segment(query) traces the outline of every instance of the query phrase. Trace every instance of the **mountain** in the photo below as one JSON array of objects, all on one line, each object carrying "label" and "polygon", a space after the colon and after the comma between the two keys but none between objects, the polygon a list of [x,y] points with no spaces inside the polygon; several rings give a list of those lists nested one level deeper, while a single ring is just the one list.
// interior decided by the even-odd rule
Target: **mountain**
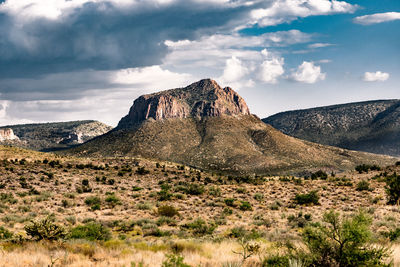
[{"label": "mountain", "polygon": [[87,121],[79,121],[63,122],[49,123],[31,124],[13,125],[0,127],[0,142],[3,144],[9,144],[31,149],[42,151],[49,151],[63,149],[79,144],[83,143],[95,137],[103,134],[111,130],[113,128],[98,121],[85,120]]},{"label": "mountain", "polygon": [[271,125],[286,134],[302,139],[327,145],[331,145],[349,149],[396,156],[400,157],[400,100],[379,100],[377,101],[371,101],[345,104],[284,112],[263,119],[264,122]]},{"label": "mountain", "polygon": [[228,87],[222,88],[213,80],[205,79],[185,87],[142,96],[135,100],[127,116],[121,119],[116,129],[68,151],[82,156],[131,156],[171,161],[211,171],[235,174],[260,174],[298,172],[307,172],[318,168],[337,169],[344,169],[353,168],[355,164],[366,163],[386,164],[393,161],[391,157],[380,156],[364,153],[349,151],[339,148],[325,146],[297,139],[286,135],[264,123],[256,116],[251,114],[245,102],[235,91]]}]

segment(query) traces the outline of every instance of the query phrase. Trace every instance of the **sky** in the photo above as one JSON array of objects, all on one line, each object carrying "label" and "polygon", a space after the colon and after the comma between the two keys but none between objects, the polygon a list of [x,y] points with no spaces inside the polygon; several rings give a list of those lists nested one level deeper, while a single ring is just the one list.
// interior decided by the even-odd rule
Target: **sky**
[{"label": "sky", "polygon": [[394,0],[223,0],[0,0],[0,125],[93,119],[115,126],[122,116],[126,115],[134,100],[140,95],[185,86],[204,78],[213,78],[223,87],[230,86],[246,100],[251,112],[262,118],[283,111],[335,104],[378,99],[400,99],[400,0]]}]

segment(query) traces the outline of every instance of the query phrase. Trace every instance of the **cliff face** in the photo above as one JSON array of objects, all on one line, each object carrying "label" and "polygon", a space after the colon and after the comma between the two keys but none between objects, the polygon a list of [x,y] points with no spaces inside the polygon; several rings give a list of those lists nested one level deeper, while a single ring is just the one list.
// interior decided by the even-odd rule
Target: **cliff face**
[{"label": "cliff face", "polygon": [[148,119],[161,120],[173,118],[188,118],[190,117],[200,119],[206,117],[215,117],[227,115],[230,116],[249,115],[250,112],[244,100],[232,89],[228,87],[222,88],[214,81],[209,79],[205,79],[190,85],[184,88],[173,89],[153,94],[144,95],[135,100],[127,116],[121,119],[117,128],[128,128]]},{"label": "cliff face", "polygon": [[345,104],[279,113],[270,117],[263,119],[264,122],[271,125],[286,134],[306,140],[323,144],[336,146],[348,149],[384,154],[395,156],[400,156],[400,100],[379,100],[377,101],[371,101]]},{"label": "cliff face", "polygon": [[3,128],[5,129],[0,129],[0,141],[13,141],[18,140],[20,139],[16,136],[11,128]]}]

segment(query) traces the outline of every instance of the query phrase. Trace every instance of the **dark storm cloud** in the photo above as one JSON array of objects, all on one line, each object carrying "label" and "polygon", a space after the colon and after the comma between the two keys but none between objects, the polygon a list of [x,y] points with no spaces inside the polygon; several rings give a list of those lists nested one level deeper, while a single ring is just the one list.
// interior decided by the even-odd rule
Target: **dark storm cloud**
[{"label": "dark storm cloud", "polygon": [[[59,19],[53,20],[39,17],[22,24],[14,16],[4,12],[0,14],[0,78],[34,77],[49,73],[75,71],[84,69],[101,70],[109,70],[133,67],[139,67],[159,64],[167,52],[167,47],[163,44],[165,40],[193,39],[240,20],[248,11],[248,7],[224,7],[220,5],[202,4],[185,1],[179,1],[169,5],[143,5],[139,8],[120,9],[111,3],[87,3],[66,15],[61,15]],[[0,87],[2,91],[7,89]]]}]

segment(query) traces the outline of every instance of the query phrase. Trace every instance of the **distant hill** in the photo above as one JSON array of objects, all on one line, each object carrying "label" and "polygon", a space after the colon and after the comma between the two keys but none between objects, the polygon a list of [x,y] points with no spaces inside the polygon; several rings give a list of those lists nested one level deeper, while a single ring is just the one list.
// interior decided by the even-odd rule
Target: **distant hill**
[{"label": "distant hill", "polygon": [[376,101],[370,101],[314,108],[284,112],[263,119],[264,122],[271,125],[286,134],[302,139],[327,145],[337,146],[343,148],[400,157],[400,100],[378,100]]},{"label": "distant hill", "polygon": [[340,170],[349,169],[360,163],[366,163],[387,164],[393,162],[393,158],[388,157],[344,150],[344,149],[320,145],[290,137],[265,124],[257,117],[251,114],[244,100],[234,91],[230,87],[222,88],[214,81],[206,79],[185,87],[142,96],[135,100],[127,116],[122,119],[116,129],[68,151],[70,153],[86,156],[136,156],[171,161],[211,171],[241,175],[246,174],[261,174],[299,172],[305,172],[321,168]]},{"label": "distant hill", "polygon": [[68,148],[75,145],[83,143],[95,137],[103,134],[111,130],[112,127],[97,121],[87,120],[85,121],[75,121],[50,123],[28,124],[4,126],[0,127],[0,136],[3,132],[3,138],[0,138],[0,143],[5,144],[9,144],[40,151],[50,151]]}]

